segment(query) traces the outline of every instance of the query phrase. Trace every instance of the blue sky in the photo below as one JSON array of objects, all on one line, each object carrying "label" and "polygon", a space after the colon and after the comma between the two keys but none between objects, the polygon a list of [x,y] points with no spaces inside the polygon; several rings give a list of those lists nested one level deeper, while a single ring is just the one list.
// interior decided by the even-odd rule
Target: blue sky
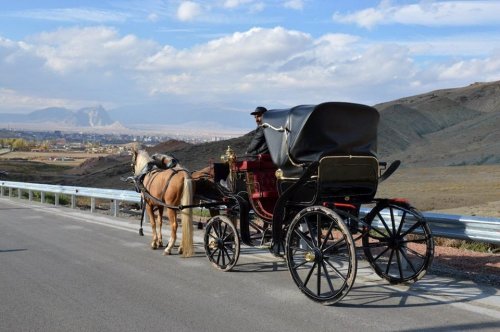
[{"label": "blue sky", "polygon": [[437,89],[464,86],[475,82],[500,80],[500,1],[429,1],[238,0],[172,1],[149,0],[141,1],[11,1],[1,0],[0,5],[0,113],[23,113],[52,106],[74,109],[101,104],[122,122],[175,124],[190,122],[213,122],[238,128],[253,128],[253,122],[248,113],[258,105],[275,108],[332,101],[345,101],[374,104]]}]

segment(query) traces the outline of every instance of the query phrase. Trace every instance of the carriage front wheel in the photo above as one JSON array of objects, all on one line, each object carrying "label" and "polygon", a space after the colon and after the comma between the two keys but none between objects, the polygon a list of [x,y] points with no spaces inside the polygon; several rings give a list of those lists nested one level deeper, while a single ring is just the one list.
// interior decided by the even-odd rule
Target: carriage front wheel
[{"label": "carriage front wheel", "polygon": [[362,241],[365,255],[368,261],[376,273],[381,277],[387,280],[392,284],[414,282],[420,279],[425,275],[431,264],[434,252],[434,244],[430,229],[423,216],[407,203],[387,200],[378,203],[365,217],[365,221],[368,227]]},{"label": "carriage front wheel", "polygon": [[206,227],[204,238],[204,246],[206,255],[212,264],[218,269],[224,271],[230,271],[237,262],[240,252],[240,240],[235,226],[227,216],[215,216],[208,221]]},{"label": "carriage front wheel", "polygon": [[311,299],[322,304],[332,304],[342,299],[350,290],[355,280],[357,265],[354,242],[348,229],[340,216],[330,209],[320,206],[313,206],[304,209],[297,214],[290,225],[286,238],[286,255],[288,268],[294,281],[302,292]]}]

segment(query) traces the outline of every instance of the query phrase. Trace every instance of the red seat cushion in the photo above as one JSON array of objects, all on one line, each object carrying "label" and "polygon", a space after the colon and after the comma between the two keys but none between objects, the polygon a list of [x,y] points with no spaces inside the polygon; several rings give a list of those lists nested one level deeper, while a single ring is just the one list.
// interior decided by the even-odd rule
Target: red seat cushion
[{"label": "red seat cushion", "polygon": [[237,166],[238,170],[243,171],[266,170],[273,170],[273,174],[277,168],[272,161],[269,154],[264,154],[259,156],[257,159],[253,160],[244,160],[240,162],[237,163]]}]

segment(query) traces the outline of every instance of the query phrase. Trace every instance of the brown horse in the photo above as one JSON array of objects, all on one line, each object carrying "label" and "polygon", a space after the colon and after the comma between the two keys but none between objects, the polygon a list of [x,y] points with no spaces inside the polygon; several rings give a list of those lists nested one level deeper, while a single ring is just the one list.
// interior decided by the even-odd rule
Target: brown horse
[{"label": "brown horse", "polygon": [[[171,228],[170,237],[168,244],[164,251],[164,255],[170,255],[172,249],[175,245],[177,236],[177,211],[181,212],[182,234],[182,239],[178,251],[184,257],[188,257],[192,256],[194,252],[193,245],[193,237],[192,210],[188,208],[180,210],[176,208],[181,205],[184,206],[193,204],[193,187],[190,173],[178,164],[174,167],[169,169],[160,169],[154,170],[145,174],[142,181],[145,191],[143,190],[143,197],[146,204],[145,208],[152,227],[152,237],[151,248],[156,249],[163,246],[161,228],[164,209],[166,209]],[[134,175],[138,176],[144,173],[149,163],[153,160],[145,150],[141,150],[133,149],[133,161]]]},{"label": "brown horse", "polygon": [[[146,204],[146,209],[153,231],[152,250],[163,246],[161,226],[164,209],[167,208],[167,216],[171,225],[171,236],[164,254],[170,254],[176,240],[177,220],[177,206],[203,202],[214,202],[221,201],[224,195],[214,181],[214,169],[212,165],[190,174],[178,163],[174,168],[165,170],[159,169],[144,175],[142,182],[149,195],[157,199],[149,198],[143,193]],[[193,233],[192,226],[192,216],[191,209],[183,209],[181,213],[182,231],[183,236],[179,252],[183,253],[184,258],[193,254],[192,244]],[[154,159],[144,150],[139,150],[137,145],[132,148],[134,173],[136,177],[146,172],[147,165]],[[173,165],[173,157],[168,155],[161,155],[160,158],[155,158],[155,164]],[[209,208],[210,216],[218,215],[219,211],[215,208]]]}]

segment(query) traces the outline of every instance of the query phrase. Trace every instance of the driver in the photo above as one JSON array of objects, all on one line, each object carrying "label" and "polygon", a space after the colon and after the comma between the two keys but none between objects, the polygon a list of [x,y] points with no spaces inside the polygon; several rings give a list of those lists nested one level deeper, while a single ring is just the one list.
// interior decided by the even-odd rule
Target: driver
[{"label": "driver", "polygon": [[261,127],[262,121],[262,116],[267,111],[266,107],[259,106],[250,114],[254,116],[257,126],[252,139],[246,151],[246,155],[250,155],[269,154],[269,150],[265,139],[264,132],[264,128]]}]

